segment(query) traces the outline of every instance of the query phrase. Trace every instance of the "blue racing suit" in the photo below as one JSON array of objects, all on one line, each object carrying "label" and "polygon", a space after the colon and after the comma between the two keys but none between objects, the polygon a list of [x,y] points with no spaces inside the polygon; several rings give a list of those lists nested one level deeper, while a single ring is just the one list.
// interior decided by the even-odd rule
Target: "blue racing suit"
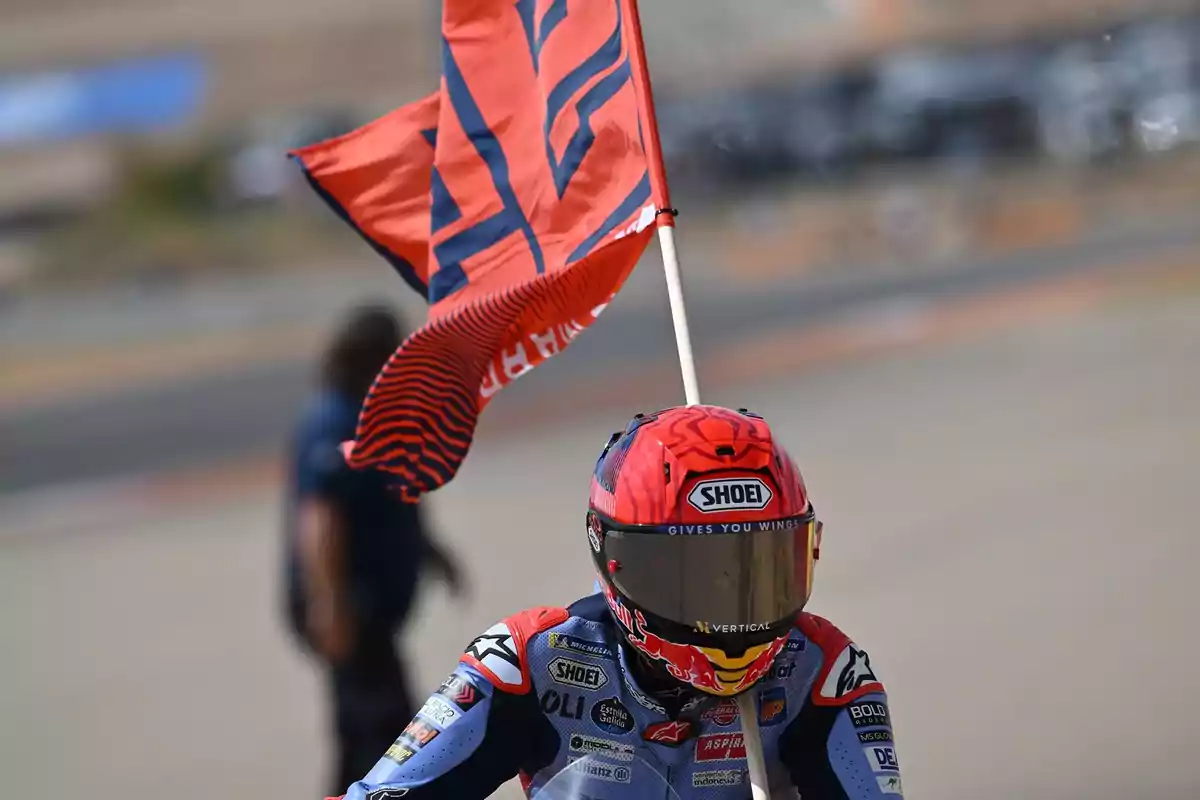
[{"label": "blue racing suit", "polygon": [[[591,755],[599,763],[588,770],[590,799],[641,800],[634,755],[665,778],[682,799],[743,800],[751,795],[737,704],[733,700],[699,695],[682,706],[674,718],[635,682],[625,648],[617,646],[618,631],[602,595],[592,595],[568,607],[527,610],[496,625],[471,642],[456,668],[365,778],[349,787],[345,800],[473,800],[485,798],[517,774],[530,797],[575,759]],[[805,800],[902,800],[902,786],[885,690],[873,673],[867,654],[827,620],[802,612],[769,674],[753,688],[772,797],[801,797]],[[661,783],[645,789],[645,800],[662,798]]]}]

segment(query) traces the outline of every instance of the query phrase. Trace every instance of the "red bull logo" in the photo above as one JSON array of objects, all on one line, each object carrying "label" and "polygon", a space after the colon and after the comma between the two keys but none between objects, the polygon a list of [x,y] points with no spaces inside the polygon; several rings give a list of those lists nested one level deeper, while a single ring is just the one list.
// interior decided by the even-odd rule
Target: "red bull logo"
[{"label": "red bull logo", "polygon": [[619,622],[628,630],[627,640],[646,656],[662,662],[671,676],[704,692],[719,696],[733,696],[753,686],[767,673],[787,639],[780,639],[747,652],[738,662],[752,659],[747,667],[723,663],[715,667],[712,660],[729,661],[721,651],[704,649],[694,645],[677,644],[661,638],[649,630],[644,615],[639,610],[632,613],[615,594],[609,585],[605,583],[604,592],[607,603]]}]

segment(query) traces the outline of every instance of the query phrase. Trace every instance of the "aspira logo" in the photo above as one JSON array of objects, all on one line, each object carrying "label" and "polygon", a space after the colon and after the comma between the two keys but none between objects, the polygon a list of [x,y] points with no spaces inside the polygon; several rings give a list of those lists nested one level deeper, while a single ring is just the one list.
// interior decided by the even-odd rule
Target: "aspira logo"
[{"label": "aspira logo", "polygon": [[757,478],[739,478],[702,481],[696,484],[687,497],[689,504],[701,512],[708,513],[736,510],[760,510],[766,507],[774,495],[765,482]]},{"label": "aspira logo", "polygon": [[594,690],[600,688],[608,682],[608,677],[605,671],[600,667],[565,658],[556,658],[547,666],[554,681],[562,684],[576,687],[587,690]]}]

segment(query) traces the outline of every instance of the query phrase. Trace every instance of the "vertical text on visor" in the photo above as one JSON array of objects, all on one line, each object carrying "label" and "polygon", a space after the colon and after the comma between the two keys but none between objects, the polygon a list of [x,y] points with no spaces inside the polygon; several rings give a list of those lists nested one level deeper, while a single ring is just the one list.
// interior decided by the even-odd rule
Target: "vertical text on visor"
[{"label": "vertical text on visor", "polygon": [[750,523],[751,532],[672,535],[662,532],[607,530],[604,539],[604,558],[619,565],[609,576],[618,591],[636,605],[659,617],[702,630],[724,633],[739,633],[764,629],[796,613],[806,602],[811,582],[813,538],[816,524],[811,514],[782,520]]}]

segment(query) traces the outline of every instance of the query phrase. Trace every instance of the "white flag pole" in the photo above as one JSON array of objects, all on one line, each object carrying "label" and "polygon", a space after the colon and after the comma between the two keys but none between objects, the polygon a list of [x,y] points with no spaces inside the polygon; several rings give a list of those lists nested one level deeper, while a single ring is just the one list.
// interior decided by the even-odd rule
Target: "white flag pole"
[{"label": "white flag pole", "polygon": [[[683,294],[681,277],[674,237],[675,210],[671,207],[663,162],[649,73],[636,0],[621,0],[629,44],[630,60],[642,118],[653,201],[656,209],[656,225],[659,238],[687,405],[699,405],[700,397]],[[753,800],[769,800],[768,782],[754,693],[751,689],[737,698]]]},{"label": "white flag pole", "polygon": [[736,697],[739,715],[742,722],[743,742],[746,753],[753,800],[769,800],[770,796],[768,779],[758,720],[758,713],[753,691],[746,691]]},{"label": "white flag pole", "polygon": [[[698,384],[682,288],[681,276],[674,238],[674,226],[670,224],[659,224],[658,231],[664,264],[664,268],[676,338],[687,406],[700,403]],[[753,690],[738,695],[736,699],[740,718],[752,792],[752,800],[769,800],[768,780],[758,721],[758,712]],[[660,209],[660,215],[673,214],[671,210]]]},{"label": "white flag pole", "polygon": [[[682,287],[681,277],[674,237],[674,225],[659,225],[657,229],[663,260],[671,313],[674,327],[686,401],[688,406],[699,404],[699,391]],[[659,213],[671,213],[666,210]]]}]

